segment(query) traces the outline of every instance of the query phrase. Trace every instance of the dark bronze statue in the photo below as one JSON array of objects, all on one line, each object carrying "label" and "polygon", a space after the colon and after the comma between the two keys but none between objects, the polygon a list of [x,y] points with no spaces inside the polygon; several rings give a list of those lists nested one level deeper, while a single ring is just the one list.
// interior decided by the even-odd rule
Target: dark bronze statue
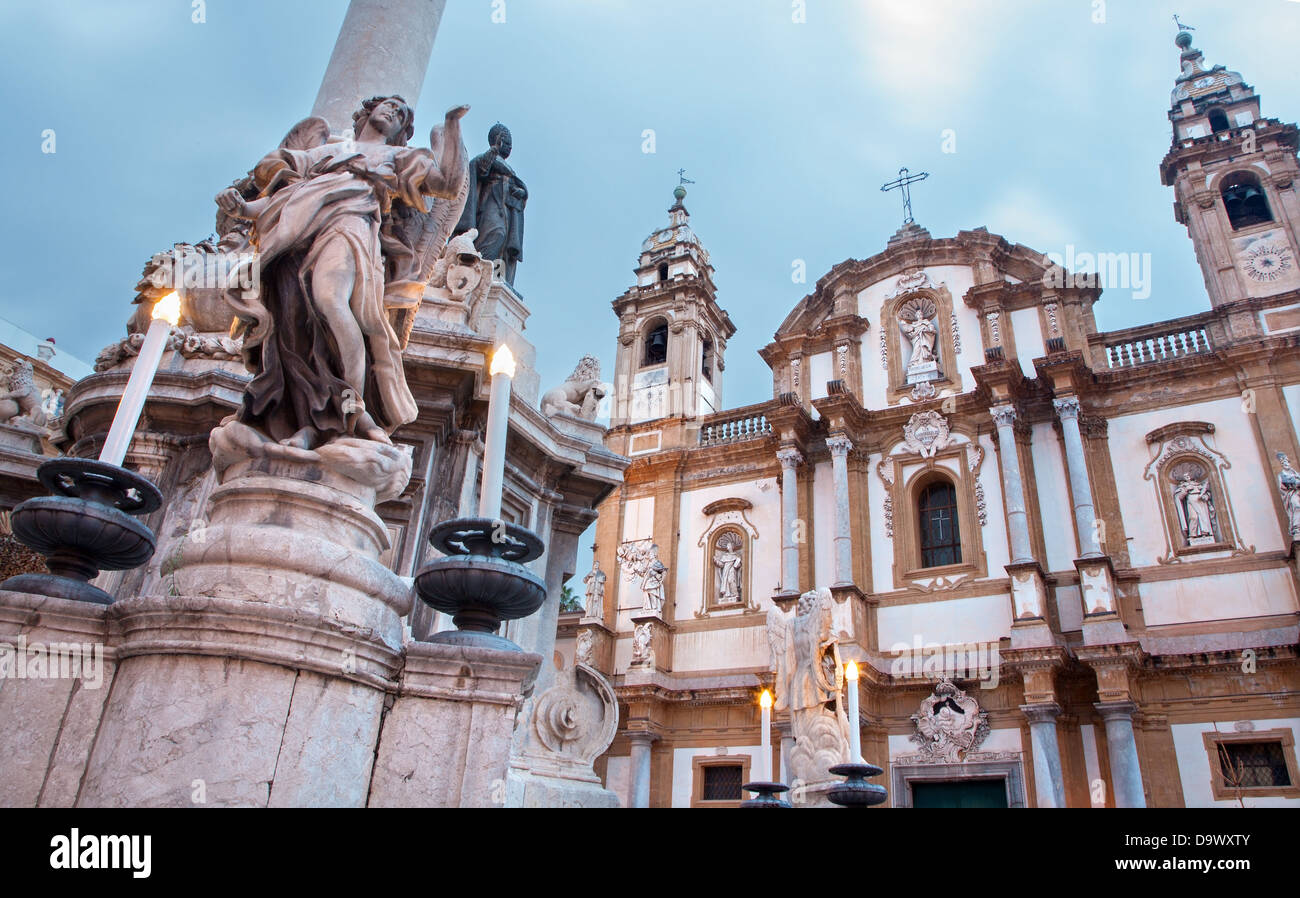
[{"label": "dark bronze statue", "polygon": [[528,194],[526,187],[504,160],[509,157],[512,147],[511,134],[506,126],[497,122],[488,133],[489,149],[472,160],[469,166],[469,186],[467,200],[455,233],[460,234],[476,227],[478,231],[475,246],[484,259],[493,260],[494,268],[513,287],[517,263],[522,262],[523,215]]}]

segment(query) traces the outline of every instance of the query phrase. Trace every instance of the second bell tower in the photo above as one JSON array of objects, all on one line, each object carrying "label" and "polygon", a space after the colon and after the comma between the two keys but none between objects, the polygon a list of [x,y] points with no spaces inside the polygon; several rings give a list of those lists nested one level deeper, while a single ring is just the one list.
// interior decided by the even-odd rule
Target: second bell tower
[{"label": "second bell tower", "polygon": [[611,418],[611,427],[671,417],[692,418],[709,415],[721,408],[725,345],[736,331],[727,313],[718,305],[709,256],[692,229],[684,202],[686,188],[676,187],[668,225],[644,239],[636,273],[636,284],[611,303],[620,321]]}]

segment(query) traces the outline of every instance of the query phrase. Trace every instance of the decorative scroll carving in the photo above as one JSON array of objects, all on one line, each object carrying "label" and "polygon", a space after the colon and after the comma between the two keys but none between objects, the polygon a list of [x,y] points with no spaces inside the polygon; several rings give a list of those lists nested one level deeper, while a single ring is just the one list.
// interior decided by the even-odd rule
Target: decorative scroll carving
[{"label": "decorative scroll carving", "polygon": [[894,462],[890,459],[884,458],[877,462],[876,469],[877,475],[885,485],[883,511],[885,537],[892,539],[894,535],[893,530],[893,504],[892,489],[895,477],[894,472]]}]

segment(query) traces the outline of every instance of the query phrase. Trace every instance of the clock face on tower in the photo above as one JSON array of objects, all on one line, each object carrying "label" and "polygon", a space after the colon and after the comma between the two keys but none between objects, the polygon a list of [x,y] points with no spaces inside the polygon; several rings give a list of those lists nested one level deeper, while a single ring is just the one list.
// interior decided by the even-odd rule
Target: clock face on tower
[{"label": "clock face on tower", "polygon": [[1246,275],[1257,282],[1265,283],[1272,281],[1284,276],[1294,268],[1294,261],[1289,247],[1276,244],[1265,244],[1254,247],[1245,253],[1242,260]]}]

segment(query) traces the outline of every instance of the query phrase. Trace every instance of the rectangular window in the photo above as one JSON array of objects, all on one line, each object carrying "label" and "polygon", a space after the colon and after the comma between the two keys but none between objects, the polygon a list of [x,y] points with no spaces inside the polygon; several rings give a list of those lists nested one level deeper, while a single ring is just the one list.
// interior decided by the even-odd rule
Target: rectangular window
[{"label": "rectangular window", "polygon": [[1259,742],[1226,743],[1222,745],[1220,754],[1221,770],[1225,783],[1230,786],[1239,785],[1243,788],[1284,787],[1292,785],[1281,742]]},{"label": "rectangular window", "polygon": [[1300,771],[1297,767],[1294,734],[1290,727],[1269,730],[1234,732],[1203,732],[1203,739],[1210,765],[1210,779],[1214,800],[1232,801],[1250,797],[1300,798]]},{"label": "rectangular window", "polygon": [[701,798],[706,801],[740,801],[743,769],[740,764],[732,765],[716,765],[703,768],[704,780]]}]

